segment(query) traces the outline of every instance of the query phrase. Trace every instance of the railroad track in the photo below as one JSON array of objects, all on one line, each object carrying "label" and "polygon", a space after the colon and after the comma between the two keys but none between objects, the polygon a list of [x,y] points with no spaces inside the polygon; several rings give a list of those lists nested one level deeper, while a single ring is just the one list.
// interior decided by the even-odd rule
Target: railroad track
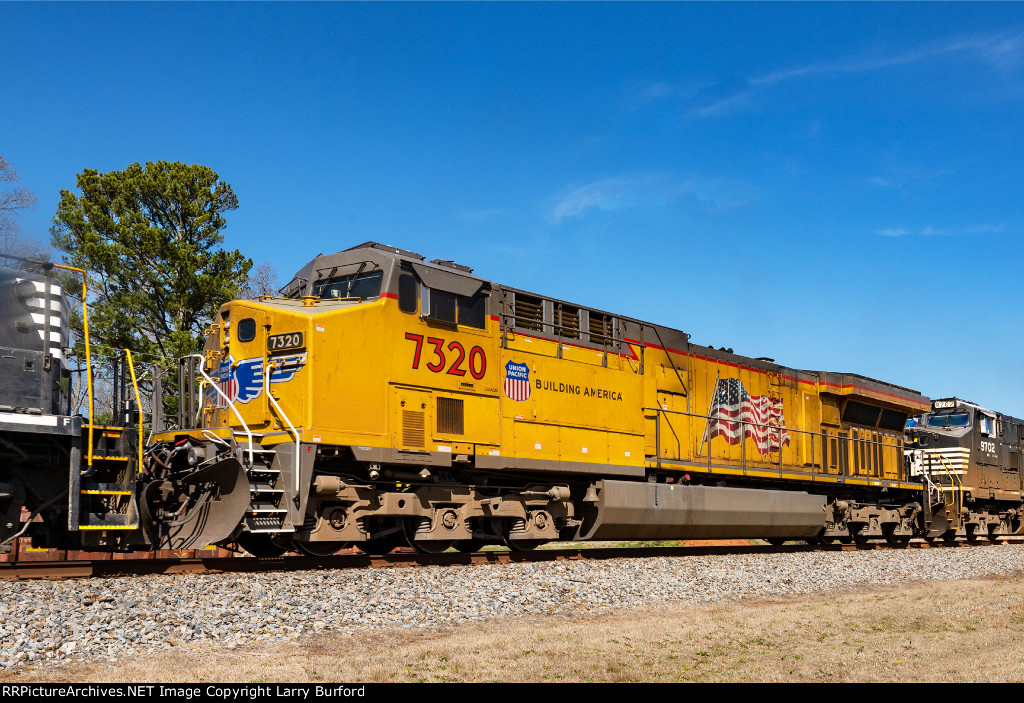
[{"label": "railroad track", "polygon": [[[889,549],[945,549],[992,545],[989,541],[969,542],[960,541],[950,545],[915,540],[903,545],[890,545],[886,543],[811,545],[806,544],[768,545],[716,545],[624,548],[620,547],[553,549],[543,549],[530,552],[491,551],[471,553],[418,554],[414,553],[396,553],[380,556],[357,554],[334,555],[329,557],[285,556],[274,558],[238,557],[131,559],[83,561],[36,561],[0,563],[0,580],[58,579],[112,577],[162,574],[239,573],[341,569],[545,562],[567,560],[599,560],[659,557],[797,553],[819,551],[865,551]],[[1024,537],[1001,538],[996,544],[1023,544]]]}]

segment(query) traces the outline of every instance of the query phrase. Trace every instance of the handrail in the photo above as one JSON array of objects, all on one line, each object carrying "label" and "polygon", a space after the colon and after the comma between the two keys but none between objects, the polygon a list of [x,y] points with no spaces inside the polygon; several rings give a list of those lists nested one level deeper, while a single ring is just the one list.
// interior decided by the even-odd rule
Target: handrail
[{"label": "handrail", "polygon": [[132,355],[129,349],[125,348],[124,351],[126,355],[128,366],[133,384],[134,392],[139,415],[139,433],[137,442],[138,450],[138,470],[140,474],[143,472],[143,413],[136,375]]},{"label": "handrail", "polygon": [[270,370],[271,366],[277,366],[279,360],[275,359],[269,360],[264,368],[264,384],[267,397],[296,438],[295,463],[295,482],[296,500],[299,500],[300,484],[300,462],[301,436],[270,392]]},{"label": "handrail", "polygon": [[[779,472],[782,469],[783,432],[810,435],[812,439],[822,433],[789,427],[779,424],[770,424],[736,420],[744,427],[759,427],[778,432]],[[656,449],[655,460],[660,468],[662,459],[660,441],[660,414],[674,414],[707,420],[713,419],[710,413],[706,415],[696,413],[674,410],[670,410],[659,407],[643,407],[644,412],[656,412]],[[847,441],[888,449],[899,450],[898,445],[888,444],[883,441],[855,438],[846,438]],[[740,468],[745,470],[748,466],[744,442],[741,458]],[[822,460],[820,468],[824,473],[824,450],[825,442],[822,441]],[[707,457],[708,470],[711,471],[711,452],[709,451]],[[884,435],[883,436],[897,437],[897,435]],[[762,462],[768,464],[774,462]],[[812,452],[812,462],[814,457]]]},{"label": "handrail", "polygon": [[[95,421],[94,414],[94,396],[89,336],[87,306],[87,273],[82,269],[54,263],[53,267],[81,273],[83,278],[82,297],[83,321],[83,337],[86,359],[86,372],[89,406],[88,440],[87,463],[88,471],[91,472],[93,461],[93,426]],[[44,310],[44,316],[49,316],[50,310]]]},{"label": "handrail", "polygon": [[963,488],[962,483],[956,475],[955,471],[945,455],[940,453],[932,456],[937,456],[943,468],[950,480],[951,500],[955,509],[957,510],[957,519],[959,522],[959,511],[963,501]]},{"label": "handrail", "polygon": [[248,451],[249,465],[253,466],[253,448],[252,433],[244,421],[232,400],[231,401],[219,386],[206,372],[203,367],[205,363],[206,359],[203,355],[197,354],[192,354],[182,358],[196,358],[200,359],[201,363],[199,367],[199,372],[210,385],[225,401],[231,409],[244,429],[248,439]]},{"label": "handrail", "polygon": [[[199,426],[201,422],[201,418],[203,414],[203,408],[202,403],[200,403],[196,413],[195,417],[192,421],[194,425]],[[203,394],[204,387],[207,385],[205,379],[200,379],[199,387],[197,391],[199,397],[202,398]]]},{"label": "handrail", "polygon": [[[587,334],[593,344],[598,344],[593,338],[599,338],[603,340],[600,344],[606,347],[617,343],[621,344],[626,340],[621,336],[598,334],[590,331],[544,321],[511,313],[503,312],[501,317],[512,321],[512,327],[520,327],[533,331],[544,333],[544,326],[551,326],[556,337],[565,337],[560,331],[567,330],[575,332],[580,335]],[[534,325],[538,325],[540,329],[534,327],[517,324],[519,320],[527,321]],[[583,342],[582,337],[576,337],[577,341]]]},{"label": "handrail", "polygon": [[670,351],[663,341],[656,325],[649,325],[654,332],[671,365],[683,390],[683,394],[687,399],[687,405],[689,405],[689,401],[688,390],[674,362]]}]

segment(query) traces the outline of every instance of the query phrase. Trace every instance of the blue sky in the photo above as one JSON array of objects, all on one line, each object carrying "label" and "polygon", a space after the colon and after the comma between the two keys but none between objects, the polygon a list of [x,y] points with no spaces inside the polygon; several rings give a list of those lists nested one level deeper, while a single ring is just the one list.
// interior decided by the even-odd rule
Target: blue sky
[{"label": "blue sky", "polygon": [[107,171],[158,159],[207,164],[235,188],[241,207],[227,217],[226,246],[275,265],[282,283],[313,256],[372,239],[468,265],[492,280],[682,329],[694,340],[802,368],[855,372],[912,387],[934,398],[954,394],[1024,418],[1024,324],[1020,276],[1024,235],[1024,5],[1013,3],[785,4],[595,3],[312,4],[2,3],[0,9],[4,51],[0,56],[0,150],[38,197],[38,209],[19,218],[23,235],[45,240],[59,195],[84,167]]}]

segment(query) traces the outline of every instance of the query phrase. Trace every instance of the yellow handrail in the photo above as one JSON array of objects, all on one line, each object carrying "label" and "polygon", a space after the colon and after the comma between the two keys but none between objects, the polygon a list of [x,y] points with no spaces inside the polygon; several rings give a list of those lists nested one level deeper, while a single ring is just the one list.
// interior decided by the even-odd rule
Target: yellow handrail
[{"label": "yellow handrail", "polygon": [[137,441],[138,449],[138,472],[141,474],[143,470],[143,414],[132,355],[130,350],[126,348],[125,352],[130,373],[132,379],[134,392],[139,415],[139,432]]},{"label": "yellow handrail", "polygon": [[[94,412],[94,399],[88,324],[87,305],[87,275],[84,270],[77,268],[59,264],[53,264],[53,267],[77,272],[82,274],[83,280],[82,294],[84,343],[85,347],[87,383],[89,404],[88,440],[87,453],[87,465],[91,471],[93,460],[93,434]],[[44,312],[49,315],[49,310]]]}]

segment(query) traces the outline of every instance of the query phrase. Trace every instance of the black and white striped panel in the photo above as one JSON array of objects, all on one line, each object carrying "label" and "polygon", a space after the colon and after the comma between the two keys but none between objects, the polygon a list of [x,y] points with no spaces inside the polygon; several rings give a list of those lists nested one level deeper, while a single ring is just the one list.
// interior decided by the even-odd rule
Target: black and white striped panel
[{"label": "black and white striped panel", "polygon": [[[6,325],[13,322],[16,332],[27,332],[30,339],[34,339],[40,351],[44,350],[58,360],[65,361],[63,349],[69,345],[69,325],[67,313],[67,305],[61,287],[55,283],[43,280],[39,277],[21,274],[13,276],[14,302],[13,309],[5,310],[3,317],[14,318]],[[12,340],[0,340],[0,345],[9,344]],[[49,288],[49,299],[47,307],[47,288]]]}]

